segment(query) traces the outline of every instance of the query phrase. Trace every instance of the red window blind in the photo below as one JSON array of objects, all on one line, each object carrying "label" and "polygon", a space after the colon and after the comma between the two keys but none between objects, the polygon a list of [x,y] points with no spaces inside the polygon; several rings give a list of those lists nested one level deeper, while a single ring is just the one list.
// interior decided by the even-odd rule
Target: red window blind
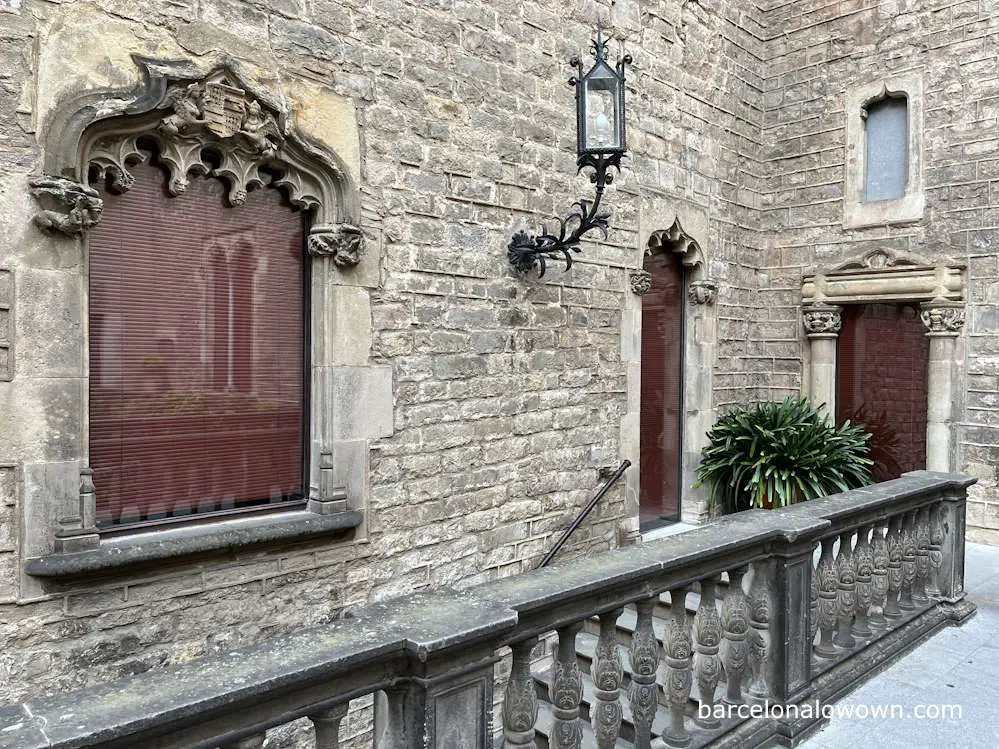
[{"label": "red window blind", "polygon": [[103,221],[89,233],[90,310],[90,456],[97,496],[98,526],[105,527],[298,499],[303,495],[306,376],[305,276],[302,214],[290,208],[276,188],[252,191],[243,207],[228,207],[224,182],[204,177],[192,178],[185,194],[169,197],[164,169],[142,164],[134,168],[135,186],[123,195],[106,194]]},{"label": "red window blind", "polygon": [[646,259],[645,268],[653,277],[651,288],[642,298],[641,400],[640,411],[640,522],[679,518],[681,434],[680,423],[683,344],[683,307],[684,291],[682,267],[672,255],[655,255]]},{"label": "red window blind", "polygon": [[928,343],[916,306],[912,304],[845,305],[842,316],[842,327],[838,344],[837,420],[841,425],[844,420],[865,424],[872,435],[869,443],[875,481],[883,481],[898,477],[904,472],[925,468],[926,450],[927,375]]}]

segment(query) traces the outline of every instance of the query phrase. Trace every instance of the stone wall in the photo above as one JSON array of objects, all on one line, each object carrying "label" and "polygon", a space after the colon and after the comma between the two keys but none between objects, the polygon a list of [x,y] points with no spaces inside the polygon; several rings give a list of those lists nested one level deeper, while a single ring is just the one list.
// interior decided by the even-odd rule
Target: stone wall
[{"label": "stone wall", "polygon": [[[634,335],[636,303],[627,282],[653,232],[668,228],[678,216],[704,249],[706,272],[719,283],[715,325],[690,332],[717,342],[717,359],[698,363],[715,377],[714,405],[770,396],[798,387],[794,374],[773,375],[760,361],[772,361],[791,344],[768,339],[753,260],[764,245],[754,222],[766,174],[758,157],[763,110],[761,12],[716,2],[517,3],[327,2],[52,2],[26,0],[0,6],[0,266],[13,288],[12,381],[0,380],[0,699],[114,679],[333,618],[363,602],[431,586],[468,584],[530,568],[598,487],[598,469],[638,456],[634,362],[622,360],[622,334]],[[62,480],[59,498],[26,491],[25,464],[73,478],[85,423],[84,248],[78,241],[45,237],[30,221],[37,208],[27,191],[28,177],[40,172],[53,113],[79,91],[137,85],[131,54],[189,59],[207,68],[228,60],[292,104],[296,124],[337,152],[360,190],[360,219],[369,247],[363,284],[336,287],[330,301],[344,311],[332,334],[350,350],[350,365],[391,368],[393,401],[368,405],[391,410],[391,437],[371,437],[358,461],[364,525],[355,541],[266,546],[63,583],[41,582],[22,573],[21,545],[51,546],[32,518],[47,501],[74,502],[74,482]],[[606,242],[587,242],[570,274],[553,267],[542,280],[518,278],[505,261],[509,235],[567,209],[592,189],[585,177],[574,177],[574,115],[566,60],[584,51],[598,15],[636,58],[630,77],[629,130],[631,156],[607,196],[614,228]],[[633,540],[638,529],[634,478],[611,493],[578,533],[566,554],[590,552]]]},{"label": "stone wall", "polygon": [[[774,359],[773,372],[793,371],[796,387],[802,276],[874,249],[909,252],[937,261],[948,257],[967,266],[967,317],[957,345],[959,384],[954,390],[957,450],[954,468],[977,476],[980,483],[969,491],[969,538],[999,541],[999,488],[996,471],[999,464],[999,219],[999,170],[997,122],[999,115],[999,61],[992,42],[999,27],[999,8],[995,2],[855,2],[770,3],[763,17],[772,33],[766,44],[766,100],[763,138],[768,179],[760,225],[767,242],[761,256],[761,293],[772,315],[770,339],[787,348],[787,357]],[[844,177],[847,148],[845,102],[853,89],[901,76],[922,78],[922,171],[925,200],[923,219],[905,225],[844,229]]]}]

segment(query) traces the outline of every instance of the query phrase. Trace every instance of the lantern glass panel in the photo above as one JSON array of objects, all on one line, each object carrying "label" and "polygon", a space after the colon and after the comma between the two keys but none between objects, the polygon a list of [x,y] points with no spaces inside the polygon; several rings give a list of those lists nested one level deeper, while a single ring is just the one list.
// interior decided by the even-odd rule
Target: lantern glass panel
[{"label": "lantern glass panel", "polygon": [[586,150],[595,152],[616,150],[621,148],[619,98],[618,88],[621,82],[615,77],[596,77],[585,80],[584,95],[585,99],[584,146]]}]

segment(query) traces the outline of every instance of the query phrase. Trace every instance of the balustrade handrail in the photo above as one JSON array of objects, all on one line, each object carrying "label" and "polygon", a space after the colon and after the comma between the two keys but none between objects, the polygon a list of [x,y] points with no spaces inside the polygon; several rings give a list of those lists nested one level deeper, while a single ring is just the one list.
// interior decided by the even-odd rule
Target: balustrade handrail
[{"label": "balustrade handrail", "polygon": [[[346,619],[263,642],[257,645],[66,695],[32,698],[0,710],[0,749],[116,749],[148,745],[164,749],[259,746],[240,741],[305,715],[313,720],[319,736],[324,720],[334,720],[333,739],[317,740],[317,747],[335,749],[337,719],[327,717],[331,708],[376,690],[387,690],[398,709],[389,709],[389,720],[426,721],[430,703],[455,683],[475,683],[478,703],[481,719],[467,746],[486,746],[485,726],[490,726],[492,668],[498,647],[514,646],[514,669],[521,669],[535,637],[548,631],[577,626],[583,620],[668,591],[686,590],[697,580],[713,580],[728,571],[776,557],[808,559],[819,540],[954,497],[962,503],[953,528],[963,561],[963,496],[973,477],[918,471],[889,482],[777,510],[743,512],[659,541],[578,558],[561,564],[457,591],[443,589],[361,607]],[[414,727],[388,727],[412,740]],[[777,627],[808,625],[807,613],[797,624],[777,623]],[[385,745],[400,749],[410,744],[389,742]]]}]

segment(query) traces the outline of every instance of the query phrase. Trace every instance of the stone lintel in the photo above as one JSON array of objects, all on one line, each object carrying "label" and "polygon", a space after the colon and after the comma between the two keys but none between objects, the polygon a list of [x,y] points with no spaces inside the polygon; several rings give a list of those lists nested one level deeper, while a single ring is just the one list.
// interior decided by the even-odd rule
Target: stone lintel
[{"label": "stone lintel", "polygon": [[964,299],[964,282],[962,267],[948,265],[939,267],[927,266],[917,267],[909,266],[840,271],[822,274],[806,275],[803,280],[802,295],[804,304],[820,302],[836,304],[939,299],[957,301]]}]

